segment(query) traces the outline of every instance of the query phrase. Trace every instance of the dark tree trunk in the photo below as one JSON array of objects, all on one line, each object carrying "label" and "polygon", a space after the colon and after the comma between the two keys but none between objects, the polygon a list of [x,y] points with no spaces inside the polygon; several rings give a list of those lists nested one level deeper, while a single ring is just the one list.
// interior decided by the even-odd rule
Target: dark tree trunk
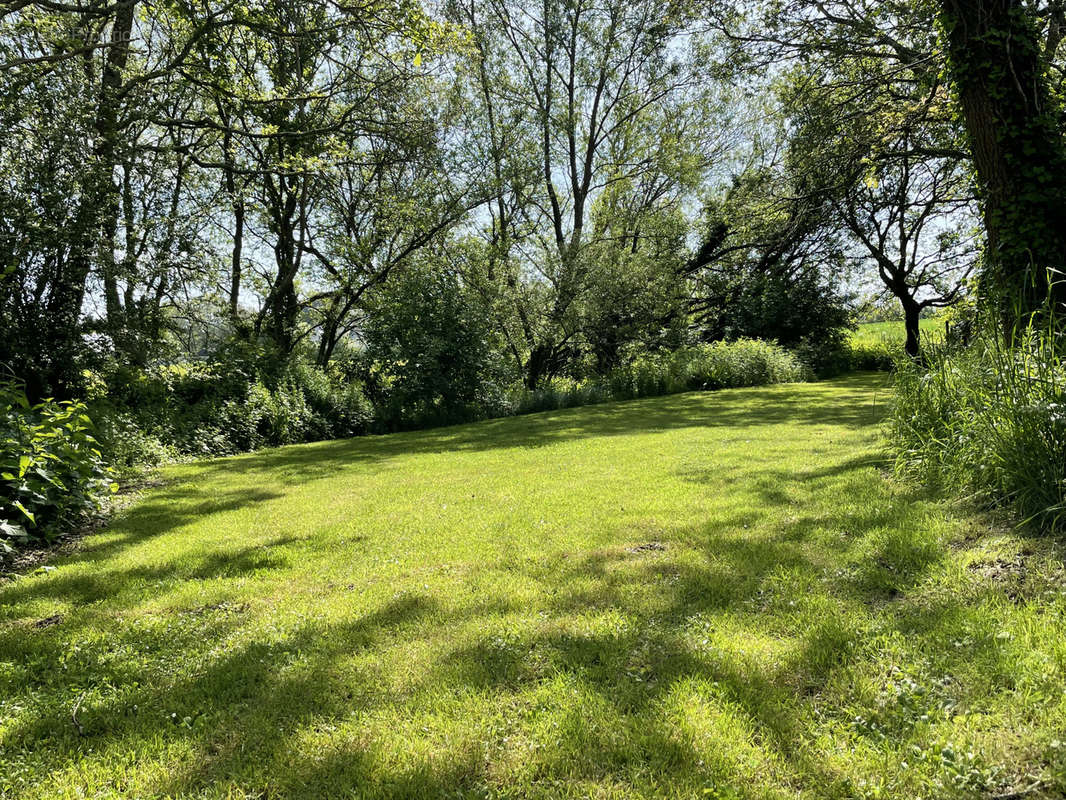
[{"label": "dark tree trunk", "polygon": [[240,293],[242,276],[242,256],[245,209],[243,199],[235,198],[233,202],[234,228],[231,258],[231,267],[229,301],[229,312],[232,319],[236,322],[238,318]]},{"label": "dark tree trunk", "polygon": [[921,306],[909,298],[903,301],[904,317],[906,334],[905,351],[910,358],[918,358],[920,351],[920,316]]},{"label": "dark tree trunk", "polygon": [[268,187],[267,196],[269,202],[272,227],[275,238],[273,247],[277,272],[272,286],[256,319],[254,330],[257,339],[264,331],[281,354],[288,355],[293,351],[299,307],[295,284],[295,280],[300,268],[300,244],[298,240],[296,214],[300,204],[297,190],[287,177],[279,176],[276,186]]},{"label": "dark tree trunk", "polygon": [[[91,155],[92,163],[82,184],[81,196],[71,231],[73,239],[70,256],[58,273],[47,304],[47,321],[40,344],[45,356],[40,383],[50,392],[62,396],[70,394],[80,349],[80,316],[88,279],[94,258],[100,251],[102,233],[105,240],[110,202],[117,191],[113,174],[115,168],[120,134],[119,115],[122,89],[135,13],[136,0],[125,0],[116,4],[109,45],[101,74],[100,93],[92,128],[94,141]],[[104,241],[103,247],[113,246],[113,241]]]},{"label": "dark tree trunk", "polygon": [[988,241],[988,285],[1002,300],[1005,319],[1012,324],[1043,308],[1050,299],[1057,306],[1066,301],[1066,275],[1059,274],[1066,266],[1066,158],[1063,140],[1050,99],[1040,47],[1033,22],[1021,0],[940,0],[941,16],[948,35],[948,54],[977,174]]},{"label": "dark tree trunk", "polygon": [[550,343],[540,343],[531,350],[526,364],[526,387],[531,390],[536,389],[547,373],[554,349]]},{"label": "dark tree trunk", "polygon": [[[242,257],[245,214],[245,206],[243,198],[238,191],[235,174],[236,170],[233,153],[231,123],[227,115],[221,114],[226,130],[223,140],[224,178],[224,186],[231,203],[234,223],[231,252],[231,263],[228,308],[231,319],[236,327],[240,328],[238,316],[240,291],[242,278]],[[218,108],[222,111],[222,104],[216,101]]]}]

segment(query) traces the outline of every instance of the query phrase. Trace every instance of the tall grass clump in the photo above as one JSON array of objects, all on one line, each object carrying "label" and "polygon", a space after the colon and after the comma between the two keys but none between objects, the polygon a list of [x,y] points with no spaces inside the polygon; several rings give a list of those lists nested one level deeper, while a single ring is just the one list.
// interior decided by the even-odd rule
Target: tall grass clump
[{"label": "tall grass clump", "polygon": [[694,348],[690,358],[684,350],[680,352],[681,360],[686,361],[683,373],[689,388],[718,389],[804,381],[813,378],[811,371],[797,355],[774,343],[753,339],[739,339],[731,342],[716,342]]},{"label": "tall grass clump", "polygon": [[898,469],[930,484],[969,495],[988,507],[1003,507],[1034,529],[1055,532],[1066,530],[1066,365],[1060,335],[1050,327],[1040,330],[1031,328],[1005,342],[1002,333],[986,333],[965,347],[943,347],[927,349],[923,364],[901,358],[896,371],[896,404],[892,422]]}]

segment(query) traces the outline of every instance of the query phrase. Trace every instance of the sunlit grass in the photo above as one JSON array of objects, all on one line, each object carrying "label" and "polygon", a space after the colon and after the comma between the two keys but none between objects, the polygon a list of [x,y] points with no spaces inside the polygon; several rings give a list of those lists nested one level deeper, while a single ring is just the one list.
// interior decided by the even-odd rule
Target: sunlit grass
[{"label": "sunlit grass", "polygon": [[169,469],[164,484],[50,570],[0,585],[0,795],[7,797],[405,797],[626,798],[649,797],[975,797],[1037,785],[1049,798],[1066,787],[1066,598],[1060,545],[989,530],[971,515],[887,479],[879,431],[890,393],[886,376],[858,376],[832,382],[669,396],[414,433],[301,446]]},{"label": "sunlit grass", "polygon": [[[897,344],[902,346],[906,339],[906,334],[903,320],[866,323],[861,323],[856,330],[851,332],[849,339],[852,346],[871,345],[883,343]],[[921,318],[919,322],[919,328],[922,336],[941,336],[944,332],[944,322],[938,318]]]}]

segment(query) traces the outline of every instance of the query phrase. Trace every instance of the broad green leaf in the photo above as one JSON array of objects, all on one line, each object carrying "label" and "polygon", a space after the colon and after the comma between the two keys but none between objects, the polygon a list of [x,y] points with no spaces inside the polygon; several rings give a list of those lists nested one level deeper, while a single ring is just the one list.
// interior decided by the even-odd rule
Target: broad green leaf
[{"label": "broad green leaf", "polygon": [[13,504],[19,510],[29,519],[32,524],[36,525],[35,515],[26,508],[20,501],[16,500]]}]

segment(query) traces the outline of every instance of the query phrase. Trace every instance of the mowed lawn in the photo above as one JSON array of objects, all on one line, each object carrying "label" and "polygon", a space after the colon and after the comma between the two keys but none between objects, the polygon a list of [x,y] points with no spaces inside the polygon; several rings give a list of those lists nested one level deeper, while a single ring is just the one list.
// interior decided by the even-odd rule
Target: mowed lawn
[{"label": "mowed lawn", "polygon": [[1066,581],[1061,544],[1004,530],[890,478],[880,426],[891,396],[886,377],[862,375],[823,383],[680,395],[561,411],[437,430],[287,448],[166,470],[164,483],[48,569],[0,585],[0,797],[372,798],[895,798],[989,797],[1029,790],[1025,798],[1062,797],[1066,789]]}]

